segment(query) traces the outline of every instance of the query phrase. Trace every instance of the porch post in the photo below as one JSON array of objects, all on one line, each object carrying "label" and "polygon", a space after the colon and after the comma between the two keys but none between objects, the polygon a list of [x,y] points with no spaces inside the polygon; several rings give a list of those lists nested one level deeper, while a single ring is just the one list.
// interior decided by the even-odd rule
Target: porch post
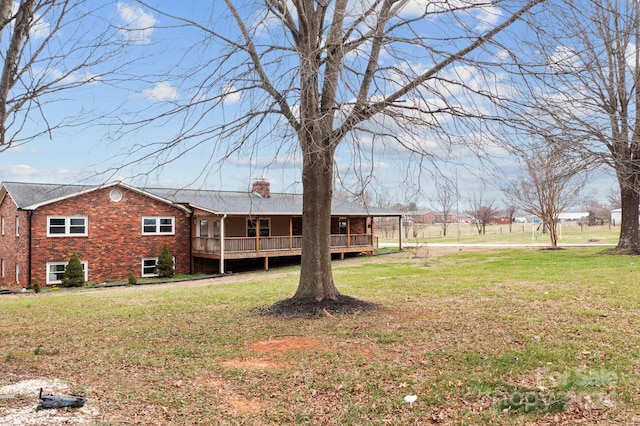
[{"label": "porch post", "polygon": [[226,214],[220,218],[220,253],[219,268],[219,272],[221,275],[225,274],[224,266],[225,258],[225,222]]},{"label": "porch post", "polygon": [[369,218],[370,222],[370,226],[371,232],[370,230],[371,240],[371,244],[374,249],[378,247],[375,247],[375,235],[374,218],[372,217]]},{"label": "porch post", "polygon": [[255,230],[256,234],[255,247],[255,251],[258,252],[259,252],[260,248],[260,217],[256,217],[255,222]]},{"label": "porch post", "polygon": [[289,251],[292,251],[293,247],[293,228],[292,221],[293,223],[293,218],[294,217],[290,216],[289,223]]},{"label": "porch post", "polygon": [[403,233],[402,220],[402,216],[398,216],[399,222],[399,251],[402,251],[403,247],[402,246],[402,237]]},{"label": "porch post", "polygon": [[350,247],[351,245],[350,228],[350,218],[351,217],[347,216],[347,247]]}]

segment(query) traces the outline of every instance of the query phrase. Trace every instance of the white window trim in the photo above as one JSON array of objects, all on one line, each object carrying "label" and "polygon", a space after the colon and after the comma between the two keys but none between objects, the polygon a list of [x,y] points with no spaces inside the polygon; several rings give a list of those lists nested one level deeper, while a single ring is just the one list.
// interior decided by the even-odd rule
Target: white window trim
[{"label": "white window trim", "polygon": [[15,227],[16,237],[19,237],[20,235],[20,217],[18,216],[16,216],[15,221]]},{"label": "white window trim", "polygon": [[[65,269],[67,264],[70,262],[64,261],[62,262],[46,262],[46,284],[61,284],[63,280],[50,280],[49,273],[50,275],[50,265],[64,265]],[[85,282],[89,281],[88,280],[88,261],[81,261],[83,268]]]},{"label": "white window trim", "polygon": [[[145,268],[144,262],[149,260],[153,260],[155,261],[154,270],[157,265],[158,257],[145,257],[147,258],[142,258],[141,263],[141,274],[140,276],[144,278],[149,277],[154,277],[158,276],[155,272],[150,274],[145,274],[144,270]],[[174,255],[172,258],[173,262],[173,267],[175,271],[176,264],[176,260]]]},{"label": "white window trim", "polygon": [[16,283],[20,283],[20,265],[17,263],[16,262],[15,269],[15,273]]},{"label": "white window trim", "polygon": [[[142,235],[175,235],[175,216],[144,216],[142,218],[141,225]],[[160,232],[160,228],[161,224],[160,223],[162,219],[171,219],[171,232]],[[145,232],[145,220],[154,218],[155,222],[155,232]]]},{"label": "white window trim", "polygon": [[[47,237],[77,237],[88,236],[88,216],[47,216]],[[65,219],[65,233],[57,234],[51,234],[50,231],[51,225],[50,223],[51,219]],[[70,233],[71,221],[73,219],[84,219],[84,233]]]},{"label": "white window trim", "polygon": [[5,235],[5,218],[3,215],[1,218],[0,229],[1,227],[1,235]]}]

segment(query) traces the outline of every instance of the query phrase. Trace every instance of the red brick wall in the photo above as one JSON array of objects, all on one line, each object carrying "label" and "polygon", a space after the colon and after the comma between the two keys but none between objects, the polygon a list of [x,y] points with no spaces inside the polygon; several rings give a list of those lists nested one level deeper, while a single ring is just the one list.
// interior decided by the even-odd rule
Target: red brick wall
[{"label": "red brick wall", "polygon": [[[67,262],[73,253],[77,253],[81,261],[88,261],[88,278],[90,282],[125,279],[132,273],[139,278],[142,272],[142,257],[158,257],[165,243],[176,260],[176,273],[190,273],[190,220],[186,213],[182,210],[125,188],[118,186],[124,197],[118,202],[111,201],[109,195],[113,187],[109,187],[41,207],[34,211],[32,219],[32,279],[37,281],[42,285],[46,284],[47,262]],[[88,236],[68,237],[47,237],[47,216],[86,216],[88,220]],[[175,235],[142,235],[142,220],[142,216],[174,216]]]},{"label": "red brick wall", "polygon": [[[28,285],[29,281],[28,256],[29,231],[28,220],[28,212],[18,210],[13,200],[8,193],[0,205],[0,217],[4,218],[4,234],[0,233],[0,268],[4,262],[4,276],[0,270],[0,286],[17,289]],[[19,217],[19,235],[16,237],[16,218]],[[16,276],[16,264],[20,273]]]}]

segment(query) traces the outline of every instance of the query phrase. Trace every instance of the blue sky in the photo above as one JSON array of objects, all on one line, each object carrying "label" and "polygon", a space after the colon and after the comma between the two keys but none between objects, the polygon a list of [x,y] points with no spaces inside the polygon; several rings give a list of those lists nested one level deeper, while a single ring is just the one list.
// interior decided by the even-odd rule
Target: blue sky
[{"label": "blue sky", "polygon": [[[159,122],[138,130],[130,129],[123,133],[111,123],[114,116],[121,114],[121,120],[130,121],[162,110],[164,105],[193,96],[193,88],[176,77],[200,61],[199,50],[190,50],[203,37],[198,31],[167,29],[176,22],[126,1],[119,1],[102,8],[103,18],[121,29],[117,34],[130,43],[130,49],[117,61],[124,62],[129,58],[136,59],[135,65],[122,70],[125,78],[114,84],[99,83],[87,85],[64,94],[65,98],[46,111],[47,118],[55,121],[69,115],[96,116],[87,125],[55,131],[50,137],[39,137],[25,144],[0,153],[0,181],[75,183],[123,180],[136,185],[237,190],[247,190],[254,178],[266,178],[272,182],[272,192],[301,191],[299,162],[295,142],[281,146],[278,133],[264,137],[259,146],[219,162],[221,154],[204,143],[187,152],[181,147],[171,153],[180,156],[160,169],[154,161],[121,167],[133,158],[124,154],[137,144],[159,141],[178,130],[176,121]],[[415,197],[420,205],[427,206],[432,178],[415,167],[415,160],[400,150],[387,149],[363,154],[368,161],[354,161],[354,146],[346,140],[336,154],[337,166],[347,188],[353,188],[357,179],[353,172],[358,170],[367,177],[373,164],[373,178],[368,189],[388,198],[390,202],[406,202]],[[503,196],[480,177],[487,174],[477,168],[474,159],[463,165],[448,164],[443,167],[448,175],[457,177],[461,196],[486,186],[498,205]],[[202,2],[195,1],[165,2],[158,2],[165,12],[205,21],[210,18],[210,11],[202,11]],[[592,182],[593,191],[602,199],[614,182],[609,176],[602,175]],[[232,111],[236,100],[231,94],[226,102],[228,111]],[[502,166],[504,170],[514,169],[514,162],[506,159]],[[419,186],[427,195],[413,195]],[[490,12],[485,19],[492,20]]]}]

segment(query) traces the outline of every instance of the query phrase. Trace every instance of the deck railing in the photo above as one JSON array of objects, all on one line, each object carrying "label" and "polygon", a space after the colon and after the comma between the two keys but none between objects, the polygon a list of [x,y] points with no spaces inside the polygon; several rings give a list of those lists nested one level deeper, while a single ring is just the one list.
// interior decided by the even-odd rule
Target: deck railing
[{"label": "deck railing", "polygon": [[[284,251],[299,252],[302,246],[302,236],[273,236],[271,237],[229,237],[225,238],[225,252],[231,253],[254,252]],[[374,243],[373,235],[369,234],[348,235],[340,234],[338,235],[331,235],[331,248],[337,248],[360,247],[372,247]],[[196,253],[213,254],[220,254],[220,238],[206,238],[198,237],[193,239],[193,250]]]}]

